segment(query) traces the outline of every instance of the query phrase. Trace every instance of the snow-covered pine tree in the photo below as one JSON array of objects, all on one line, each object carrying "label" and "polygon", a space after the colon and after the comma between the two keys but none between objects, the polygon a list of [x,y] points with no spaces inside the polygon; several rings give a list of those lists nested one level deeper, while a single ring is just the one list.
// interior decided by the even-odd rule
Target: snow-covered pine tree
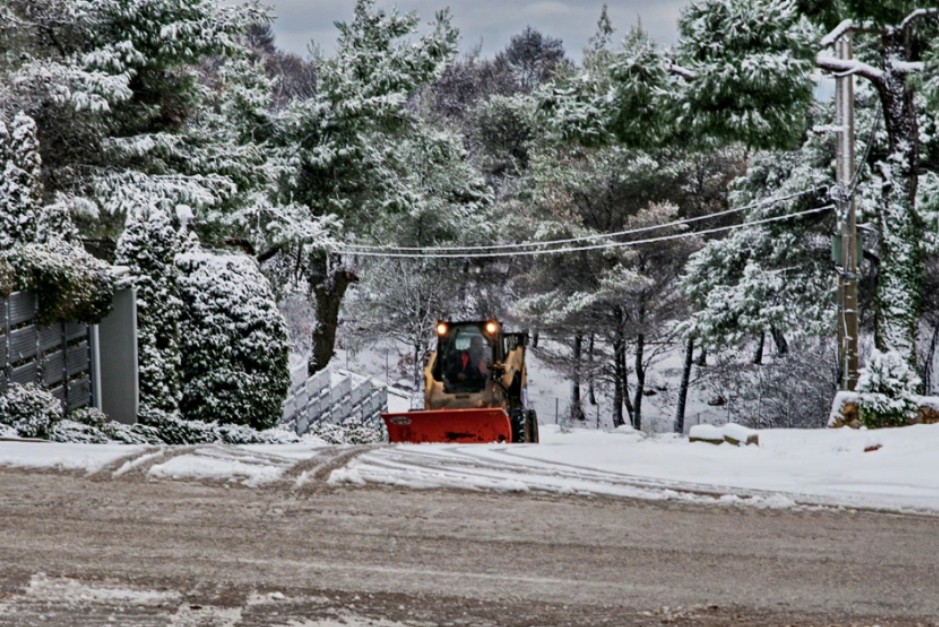
[{"label": "snow-covered pine tree", "polygon": [[[917,206],[917,189],[924,165],[917,115],[924,101],[916,96],[919,89],[935,93],[938,53],[939,9],[910,0],[879,3],[847,2],[832,6],[783,0],[701,0],[684,9],[680,23],[681,40],[672,53],[645,48],[646,55],[628,54],[634,47],[624,46],[618,71],[610,74],[609,88],[594,89],[603,82],[587,82],[584,90],[570,83],[545,104],[558,112],[562,131],[589,137],[613,128],[624,138],[635,135],[623,130],[640,129],[640,135],[659,137],[658,143],[705,146],[737,141],[756,148],[792,148],[803,138],[812,105],[812,72],[818,69],[833,73],[849,72],[870,84],[880,102],[889,150],[870,154],[881,189],[875,223],[879,232],[875,343],[883,350],[898,350],[913,365],[915,361],[916,324],[922,299],[924,222]],[[856,61],[836,60],[826,49],[841,33],[854,30]],[[620,125],[611,123],[620,114],[642,125]],[[655,103],[655,107],[622,107],[621,102]],[[632,115],[631,108],[648,114]]]},{"label": "snow-covered pine tree", "polygon": [[148,214],[141,213],[128,224],[117,243],[116,264],[129,267],[131,281],[137,291],[137,318],[140,404],[143,410],[154,409],[171,413],[178,411],[181,395],[181,354],[179,321],[183,310],[178,291],[179,272],[175,264],[175,259],[181,248],[181,237],[164,211],[152,207]]},{"label": "snow-covered pine tree", "polygon": [[24,110],[36,119],[41,140],[46,198],[57,198],[55,207],[84,212],[83,236],[116,236],[128,214],[161,200],[170,212],[182,207],[190,211],[226,206],[230,211],[247,193],[238,177],[255,165],[250,159],[243,159],[230,133],[198,132],[212,89],[198,81],[200,64],[211,56],[214,67],[245,51],[242,38],[250,26],[266,19],[256,5],[222,6],[219,0],[155,0],[141,4],[119,0],[61,2],[55,0],[7,3],[8,17],[0,26],[0,49],[17,51],[4,57],[0,106],[7,111]]},{"label": "snow-covered pine tree", "polygon": [[[336,56],[320,61],[316,96],[296,105],[286,113],[284,124],[286,141],[298,159],[298,167],[283,193],[306,207],[313,222],[335,215],[350,232],[366,231],[370,225],[387,213],[408,211],[413,197],[401,180],[405,172],[395,158],[398,143],[416,131],[416,113],[407,106],[408,100],[437,77],[455,52],[457,35],[446,12],[439,12],[432,32],[412,42],[419,20],[415,14],[388,13],[376,9],[374,0],[357,0],[352,22],[340,24]],[[347,288],[358,279],[353,269],[338,256],[307,247],[301,254],[318,320],[313,333],[313,353],[310,363],[311,373],[325,367],[333,355],[340,308]],[[281,252],[292,258],[298,251],[285,249]]]},{"label": "snow-covered pine tree", "polygon": [[864,425],[872,428],[888,426],[902,426],[908,424],[915,418],[918,407],[916,394],[921,383],[919,376],[902,355],[895,352],[882,353],[874,348],[868,359],[867,364],[861,371],[856,389],[860,396],[860,417]]},{"label": "snow-covered pine tree", "polygon": [[[709,350],[736,347],[767,334],[783,334],[791,339],[832,333],[835,317],[829,234],[833,227],[833,212],[824,209],[795,220],[785,220],[737,228],[724,237],[712,240],[689,260],[682,284],[694,309],[684,331]],[[755,223],[828,206],[827,185],[832,180],[833,138],[829,135],[811,135],[800,151],[788,153],[774,152],[760,153],[751,159],[746,174],[735,181],[730,194],[730,208],[742,208],[736,221]],[[828,111],[820,106],[820,112],[823,116]],[[775,197],[783,200],[770,202]]]},{"label": "snow-covered pine tree", "polygon": [[181,272],[179,287],[183,305],[183,315],[180,327],[181,347],[184,354],[180,372],[184,381],[180,406],[182,417],[188,420],[246,425],[260,430],[273,427],[280,417],[289,382],[287,325],[277,309],[271,287],[253,259],[244,255],[190,251],[177,256],[177,264]]},{"label": "snow-covered pine tree", "polygon": [[8,248],[16,243],[24,244],[36,241],[39,217],[42,205],[41,160],[35,120],[20,111],[8,127],[0,121],[0,168],[2,172],[0,179],[0,249]]}]

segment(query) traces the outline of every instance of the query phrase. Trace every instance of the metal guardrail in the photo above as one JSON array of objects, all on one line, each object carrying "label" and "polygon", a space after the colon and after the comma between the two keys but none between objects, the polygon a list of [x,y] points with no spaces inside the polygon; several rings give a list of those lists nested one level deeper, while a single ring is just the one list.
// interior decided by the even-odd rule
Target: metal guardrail
[{"label": "metal guardrail", "polygon": [[[297,434],[301,435],[309,431],[311,426],[323,423],[341,425],[352,422],[381,425],[380,413],[387,410],[387,388],[368,378],[360,378],[350,373],[324,370],[292,386],[284,404],[281,424],[292,428]],[[338,381],[333,384],[333,377],[339,377]]]}]

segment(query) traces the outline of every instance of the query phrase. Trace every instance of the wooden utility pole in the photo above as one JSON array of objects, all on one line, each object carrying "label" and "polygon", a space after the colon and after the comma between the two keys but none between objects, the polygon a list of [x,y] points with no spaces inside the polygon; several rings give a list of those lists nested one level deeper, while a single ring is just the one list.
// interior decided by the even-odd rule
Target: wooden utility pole
[{"label": "wooden utility pole", "polygon": [[[837,196],[841,250],[838,289],[838,319],[839,363],[842,390],[855,390],[858,376],[858,274],[856,212],[853,187],[855,172],[855,132],[853,75],[849,71],[836,77],[836,123],[839,129],[837,136]],[[835,43],[838,59],[852,60],[851,30],[847,30]]]}]

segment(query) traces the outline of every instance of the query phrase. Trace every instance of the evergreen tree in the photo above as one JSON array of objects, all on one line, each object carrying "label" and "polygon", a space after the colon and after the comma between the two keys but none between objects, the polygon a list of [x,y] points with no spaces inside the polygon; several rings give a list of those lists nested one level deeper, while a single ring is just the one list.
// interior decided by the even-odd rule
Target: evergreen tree
[{"label": "evergreen tree", "polygon": [[[340,23],[336,56],[319,62],[317,93],[312,99],[294,105],[284,116],[284,139],[297,158],[298,168],[285,181],[284,195],[305,206],[312,223],[321,223],[334,215],[349,232],[369,231],[369,226],[384,215],[408,210],[413,196],[401,180],[406,171],[398,160],[397,144],[419,130],[414,112],[407,107],[408,100],[438,76],[455,51],[457,33],[450,27],[448,14],[438,13],[433,32],[412,43],[409,39],[419,22],[416,14],[403,15],[376,10],[373,0],[358,0],[351,23]],[[339,256],[328,254],[318,247],[300,252],[280,246],[280,252],[290,257],[301,256],[317,318],[313,334],[313,353],[310,363],[311,373],[325,367],[333,355],[341,303],[349,286],[358,279],[352,267]]]},{"label": "evergreen tree", "polygon": [[[589,138],[611,130],[623,141],[644,142],[641,125],[651,129],[658,143],[704,146],[737,141],[756,148],[792,148],[802,140],[812,109],[812,72],[818,68],[831,73],[849,72],[868,82],[879,99],[889,147],[885,154],[871,153],[880,187],[875,221],[879,233],[875,344],[882,350],[897,350],[911,364],[915,363],[916,325],[920,309],[923,277],[924,220],[918,202],[918,186],[923,163],[917,113],[924,100],[915,96],[922,85],[928,96],[936,83],[936,35],[939,30],[939,8],[918,8],[914,0],[879,3],[847,2],[822,9],[789,0],[703,0],[688,7],[681,16],[679,45],[671,53],[643,45],[641,55],[628,43],[619,53],[606,85],[601,81],[588,82],[590,89],[557,90],[545,103],[546,108],[557,112],[561,131]],[[856,61],[839,61],[824,49],[847,30],[855,30]]]},{"label": "evergreen tree", "polygon": [[239,199],[237,173],[228,169],[239,160],[216,158],[238,152],[229,146],[212,148],[213,143],[227,144],[230,134],[197,133],[210,90],[197,82],[199,64],[211,56],[235,57],[248,52],[240,39],[250,26],[265,19],[255,6],[221,7],[218,0],[156,0],[144,3],[116,0],[61,2],[57,0],[14,0],[4,4],[9,18],[0,22],[0,50],[4,51],[0,68],[4,80],[0,95],[0,108],[9,111],[23,110],[36,120],[41,146],[45,198],[56,198],[55,206],[80,216],[85,236],[116,234],[128,214],[159,201],[170,214],[183,207],[193,211],[236,204]]},{"label": "evergreen tree", "polygon": [[181,367],[182,359],[179,322],[183,310],[178,291],[179,273],[174,261],[181,248],[181,238],[165,213],[158,209],[152,209],[147,217],[142,215],[130,222],[117,242],[116,264],[130,268],[131,282],[136,289],[137,305],[137,330],[140,403],[142,410],[159,410],[171,413],[178,411],[181,394]]},{"label": "evergreen tree", "polygon": [[41,162],[35,120],[21,112],[13,120],[9,128],[0,121],[0,166],[2,173],[0,180],[0,249],[8,248],[15,243],[30,243],[38,240],[38,223],[42,205]]}]

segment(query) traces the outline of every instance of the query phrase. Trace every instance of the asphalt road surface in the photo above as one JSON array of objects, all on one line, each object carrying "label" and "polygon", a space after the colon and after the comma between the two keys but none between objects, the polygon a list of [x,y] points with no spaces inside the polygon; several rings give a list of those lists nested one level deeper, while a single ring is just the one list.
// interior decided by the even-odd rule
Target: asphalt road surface
[{"label": "asphalt road surface", "polygon": [[91,475],[0,469],[0,625],[380,625],[785,625],[935,625],[939,612],[939,517],[844,510],[764,509],[592,497],[364,487],[329,487],[322,477],[299,488],[289,482],[257,489],[219,483],[149,480],[142,469],[116,477],[110,471]]}]

